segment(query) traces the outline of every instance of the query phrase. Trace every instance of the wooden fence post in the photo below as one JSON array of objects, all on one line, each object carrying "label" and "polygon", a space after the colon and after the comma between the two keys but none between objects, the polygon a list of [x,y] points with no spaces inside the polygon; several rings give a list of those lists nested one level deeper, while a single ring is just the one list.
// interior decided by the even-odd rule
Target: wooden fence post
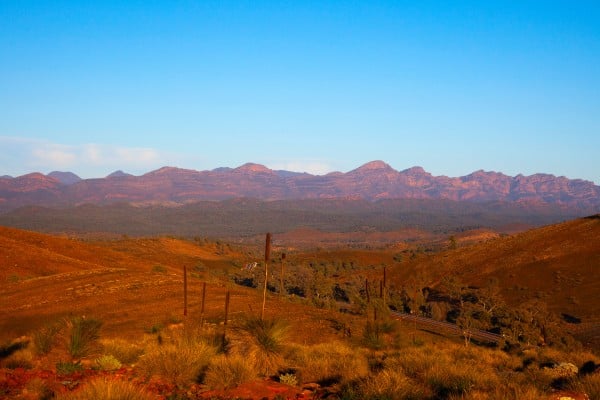
[{"label": "wooden fence post", "polygon": [[383,271],[383,294],[382,299],[383,297],[383,304],[384,308],[386,307],[387,289],[387,279],[386,266],[384,266]]},{"label": "wooden fence post", "polygon": [[271,234],[267,232],[266,236],[265,251],[265,278],[263,294],[263,301],[261,315],[261,320],[264,320],[265,307],[266,303],[266,297],[268,278],[268,264],[270,259],[271,243]]},{"label": "wooden fence post", "polygon": [[280,295],[283,295],[284,291],[284,266],[286,257],[286,253],[282,253],[281,258],[281,265],[280,284]]},{"label": "wooden fence post", "polygon": [[184,297],[184,308],[183,315],[186,316],[187,316],[187,268],[184,264],[183,271],[183,275]]},{"label": "wooden fence post", "polygon": [[225,343],[226,333],[226,332],[228,321],[229,306],[230,300],[230,292],[231,291],[227,290],[225,300],[225,317],[224,321],[223,338],[223,343]]},{"label": "wooden fence post", "polygon": [[204,320],[205,305],[206,293],[206,282],[203,282],[202,292],[201,307],[201,315],[200,324],[201,328],[202,328]]}]

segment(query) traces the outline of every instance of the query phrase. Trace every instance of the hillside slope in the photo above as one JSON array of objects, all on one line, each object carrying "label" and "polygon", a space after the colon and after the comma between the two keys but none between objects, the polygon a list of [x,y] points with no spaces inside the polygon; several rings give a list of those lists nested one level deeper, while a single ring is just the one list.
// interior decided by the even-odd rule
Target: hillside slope
[{"label": "hillside slope", "polygon": [[600,303],[597,298],[600,290],[600,220],[600,215],[597,215],[535,229],[512,236],[502,237],[474,245],[420,258],[394,269],[392,274],[393,278],[398,284],[419,273],[426,277],[425,284],[436,287],[447,276],[455,276],[466,284],[483,286],[492,278],[498,279],[504,297],[508,304],[517,305],[529,299],[537,299],[547,303],[549,309],[559,314],[563,313],[575,316],[585,321],[600,318]]},{"label": "hillside slope", "polygon": [[[223,319],[226,290],[231,290],[230,318],[235,319],[260,310],[262,296],[259,291],[230,284],[227,272],[239,269],[240,262],[248,261],[249,256],[232,250],[227,244],[202,240],[189,241],[165,237],[109,240],[90,243],[77,239],[53,236],[10,228],[0,227],[0,341],[24,335],[69,315],[94,317],[103,321],[103,335],[138,338],[145,331],[155,326],[181,321],[183,317],[183,266],[188,268],[188,302],[190,319],[198,320],[202,294],[202,283],[207,282],[206,309],[206,320],[217,324]],[[274,296],[267,305],[267,313],[288,317],[293,315],[293,324],[299,328],[291,332],[291,337],[302,342],[320,340],[329,335],[340,335],[326,320],[333,311],[319,309],[298,303],[291,303]],[[318,332],[318,335],[306,335],[306,329],[310,332]]]}]

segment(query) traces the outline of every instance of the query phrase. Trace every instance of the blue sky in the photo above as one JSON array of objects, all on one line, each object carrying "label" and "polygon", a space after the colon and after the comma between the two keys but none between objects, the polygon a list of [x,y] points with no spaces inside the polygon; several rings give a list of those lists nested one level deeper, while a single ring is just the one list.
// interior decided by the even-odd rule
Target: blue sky
[{"label": "blue sky", "polygon": [[418,165],[435,175],[461,176],[480,169],[527,175],[542,172],[600,182],[600,15],[598,1],[330,1],[27,1],[0,0],[0,173],[15,176],[34,171],[70,170],[85,178],[104,176],[118,168],[137,175],[167,165],[201,170],[257,162],[273,168],[319,173],[351,170],[368,161],[382,159],[398,170]]}]

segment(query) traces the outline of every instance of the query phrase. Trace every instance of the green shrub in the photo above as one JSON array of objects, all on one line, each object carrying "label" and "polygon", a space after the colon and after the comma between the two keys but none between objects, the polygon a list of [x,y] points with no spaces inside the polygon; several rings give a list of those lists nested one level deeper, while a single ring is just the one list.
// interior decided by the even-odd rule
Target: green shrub
[{"label": "green shrub", "polygon": [[96,365],[99,370],[106,371],[113,371],[121,368],[122,365],[120,361],[112,355],[103,355],[95,360]]},{"label": "green shrub", "polygon": [[73,317],[66,321],[69,333],[68,341],[67,345],[69,354],[75,358],[79,358],[87,356],[92,351],[94,343],[99,337],[99,332],[102,322],[95,319],[88,319],[84,317]]}]

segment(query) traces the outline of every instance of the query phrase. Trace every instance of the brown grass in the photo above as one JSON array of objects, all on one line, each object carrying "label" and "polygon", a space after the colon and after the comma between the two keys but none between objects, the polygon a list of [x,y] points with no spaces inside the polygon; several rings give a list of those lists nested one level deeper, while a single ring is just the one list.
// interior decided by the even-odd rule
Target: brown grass
[{"label": "brown grass", "polygon": [[216,353],[216,348],[209,344],[207,344],[202,336],[192,335],[193,329],[181,330],[172,332],[172,337],[165,338],[163,342],[156,341],[147,343],[144,353],[139,359],[137,366],[142,374],[149,376],[156,375],[176,384],[183,387],[195,382],[199,381],[206,370],[212,358]]},{"label": "brown grass", "polygon": [[92,399],[97,400],[151,400],[157,398],[133,383],[116,379],[106,378],[98,378],[87,383],[72,393],[63,394],[57,396],[57,400],[88,400]]},{"label": "brown grass", "polygon": [[251,380],[257,377],[257,372],[255,368],[255,363],[247,357],[238,354],[228,355],[219,355],[211,360],[204,378],[204,382],[209,388],[218,390],[229,389]]},{"label": "brown grass", "polygon": [[369,371],[366,355],[360,350],[355,350],[351,348],[346,344],[341,342],[329,342],[310,346],[294,345],[290,347],[289,353],[286,358],[292,368],[298,371],[297,373],[302,382],[346,382],[367,376]]},{"label": "brown grass", "polygon": [[140,346],[122,339],[104,339],[100,341],[103,348],[103,353],[114,356],[117,359],[122,363],[127,364],[135,364],[144,351]]}]

